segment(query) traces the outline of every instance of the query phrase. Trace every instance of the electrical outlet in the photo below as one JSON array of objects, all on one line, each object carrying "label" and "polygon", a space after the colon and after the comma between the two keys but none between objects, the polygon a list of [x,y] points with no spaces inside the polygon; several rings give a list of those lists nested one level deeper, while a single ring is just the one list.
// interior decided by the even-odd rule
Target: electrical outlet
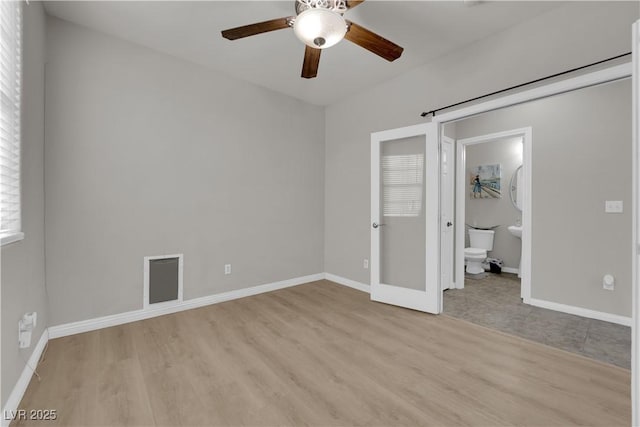
[{"label": "electrical outlet", "polygon": [[25,313],[18,323],[19,335],[18,333],[19,348],[26,348],[30,347],[31,343],[31,338],[32,332],[36,325],[37,319],[37,314],[35,311],[30,313]]},{"label": "electrical outlet", "polygon": [[363,263],[363,267],[364,269],[368,269],[369,267],[369,261],[368,259],[364,259]]},{"label": "electrical outlet", "polygon": [[231,269],[231,264],[225,264],[224,269],[224,274],[226,275],[230,275],[232,270]]},{"label": "electrical outlet", "polygon": [[606,274],[603,278],[603,288],[604,290],[613,291],[615,288],[615,277],[609,274]]},{"label": "electrical outlet", "polygon": [[622,213],[623,211],[623,201],[605,201],[605,213]]}]

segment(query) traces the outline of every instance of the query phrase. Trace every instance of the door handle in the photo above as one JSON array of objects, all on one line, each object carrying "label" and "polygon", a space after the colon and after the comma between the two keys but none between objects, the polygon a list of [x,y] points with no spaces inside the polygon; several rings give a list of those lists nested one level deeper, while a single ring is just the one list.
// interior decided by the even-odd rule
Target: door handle
[{"label": "door handle", "polygon": [[379,224],[375,222],[372,225],[373,228],[376,229],[381,226],[382,226],[386,225],[382,223],[380,224]]},{"label": "door handle", "polygon": [[448,221],[446,224],[447,227],[451,227],[453,224],[452,222]]}]

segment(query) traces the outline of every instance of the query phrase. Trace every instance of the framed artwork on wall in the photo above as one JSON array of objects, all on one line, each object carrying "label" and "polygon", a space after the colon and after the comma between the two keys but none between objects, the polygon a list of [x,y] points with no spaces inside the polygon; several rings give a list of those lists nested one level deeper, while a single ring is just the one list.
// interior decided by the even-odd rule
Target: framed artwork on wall
[{"label": "framed artwork on wall", "polygon": [[482,165],[472,168],[469,173],[470,197],[472,199],[484,199],[501,198],[501,164],[490,164],[488,165]]}]

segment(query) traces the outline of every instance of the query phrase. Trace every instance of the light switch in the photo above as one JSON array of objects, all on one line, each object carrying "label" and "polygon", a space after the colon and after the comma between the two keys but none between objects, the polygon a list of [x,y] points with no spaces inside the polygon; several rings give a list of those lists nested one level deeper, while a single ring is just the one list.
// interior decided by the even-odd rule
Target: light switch
[{"label": "light switch", "polygon": [[623,211],[623,201],[606,201],[605,204],[605,212],[608,213],[622,213]]}]

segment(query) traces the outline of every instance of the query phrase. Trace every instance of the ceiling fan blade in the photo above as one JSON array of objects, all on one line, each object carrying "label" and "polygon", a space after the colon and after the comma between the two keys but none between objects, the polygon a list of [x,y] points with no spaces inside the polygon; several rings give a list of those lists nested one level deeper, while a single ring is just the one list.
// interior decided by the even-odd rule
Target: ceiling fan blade
[{"label": "ceiling fan blade", "polygon": [[223,37],[230,40],[234,40],[267,32],[288,28],[290,27],[289,23],[292,17],[285,17],[262,22],[221,31]]},{"label": "ceiling fan blade", "polygon": [[357,6],[365,1],[366,0],[347,0],[347,8],[350,9],[351,9]]},{"label": "ceiling fan blade", "polygon": [[315,78],[317,75],[319,65],[320,57],[322,50],[306,46],[305,51],[304,60],[302,70],[301,77],[309,79],[310,78]]},{"label": "ceiling fan blade", "polygon": [[349,28],[344,38],[360,46],[389,61],[393,61],[399,58],[404,50],[403,48],[388,40],[353,22],[347,21]]}]

